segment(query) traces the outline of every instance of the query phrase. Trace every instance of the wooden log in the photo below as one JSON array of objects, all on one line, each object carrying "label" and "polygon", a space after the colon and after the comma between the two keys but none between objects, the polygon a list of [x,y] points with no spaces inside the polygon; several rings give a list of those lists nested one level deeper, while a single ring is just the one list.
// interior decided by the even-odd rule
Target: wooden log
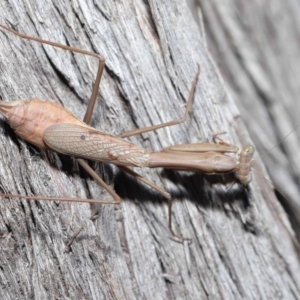
[{"label": "wooden log", "polygon": [[[171,193],[174,199],[173,218],[175,230],[182,235],[192,238],[192,243],[179,243],[173,240],[167,227],[167,202],[156,193],[109,165],[93,164],[97,169],[125,201],[119,206],[105,206],[93,207],[87,204],[32,201],[13,199],[0,201],[1,254],[0,261],[1,295],[3,299],[56,299],[139,299],[272,298],[278,297],[291,298],[299,294],[299,265],[295,250],[294,236],[285,213],[267,182],[256,176],[248,189],[233,187],[229,189],[233,176],[216,177],[199,174],[156,170],[136,170]],[[92,126],[116,136],[125,130],[161,123],[181,116],[198,63],[201,69],[192,111],[189,120],[184,124],[130,138],[131,141],[149,149],[157,150],[178,143],[212,141],[214,134],[226,131],[223,140],[240,146],[252,142],[238,110],[224,83],[206,46],[205,38],[186,3],[182,1],[163,2],[159,1],[132,1],[96,3],[87,1],[69,3],[55,0],[44,3],[37,1],[11,1],[0,4],[0,22],[8,24],[21,32],[100,53],[106,60],[106,66],[99,94],[99,103],[94,114]],[[5,101],[32,98],[49,99],[70,109],[74,114],[83,117],[97,67],[95,59],[26,41],[0,30],[0,98]],[[3,121],[0,128],[0,175],[1,191],[52,196],[107,197],[100,187],[81,171],[73,159],[38,149],[20,140]],[[65,245],[83,225],[83,229],[67,250]],[[99,210],[98,219],[88,220],[94,210]],[[258,167],[263,170],[262,164],[258,161]]]}]

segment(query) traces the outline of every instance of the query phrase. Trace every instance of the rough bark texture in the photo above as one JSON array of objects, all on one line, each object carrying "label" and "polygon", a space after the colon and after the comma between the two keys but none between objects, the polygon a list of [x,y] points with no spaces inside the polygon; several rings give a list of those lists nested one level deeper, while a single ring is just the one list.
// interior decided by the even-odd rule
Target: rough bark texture
[{"label": "rough bark texture", "polygon": [[[299,189],[300,175],[300,161],[299,157],[300,135],[299,124],[300,106],[299,101],[300,87],[299,83],[300,73],[300,24],[299,20],[300,10],[299,1],[293,0],[284,1],[276,0],[271,2],[264,0],[245,3],[237,0],[215,1],[197,0],[201,8],[205,26],[208,46],[220,68],[224,79],[248,129],[256,147],[262,155],[272,149],[270,153],[263,157],[275,187],[282,193],[278,195],[289,214],[299,240],[300,216],[300,193]],[[271,149],[279,143],[278,147]]]},{"label": "rough bark texture", "polygon": [[[167,227],[167,205],[163,198],[109,165],[94,164],[98,173],[104,171],[104,177],[125,201],[119,206],[92,207],[88,204],[64,203],[36,201],[4,200],[0,202],[1,249],[0,264],[0,294],[2,299],[242,299],[299,298],[300,269],[295,249],[294,235],[284,211],[267,182],[257,175],[248,189],[236,186],[228,189],[233,176],[204,176],[199,173],[188,173],[157,170],[138,170],[145,176],[171,193],[174,200],[173,219],[176,232],[193,239],[191,244],[173,241]],[[130,138],[134,142],[148,149],[157,150],[176,143],[211,141],[214,134],[225,131],[224,140],[239,146],[252,142],[231,95],[238,95],[225,85],[207,48],[203,30],[184,1],[171,1],[167,4],[162,1],[84,1],[52,1],[46,5],[40,1],[0,3],[0,22],[7,20],[21,32],[100,53],[107,61],[92,126],[115,135],[132,128],[148,126],[177,118],[182,115],[193,77],[199,63],[201,70],[192,111],[188,120],[185,124]],[[17,36],[0,31],[0,96],[2,100],[29,99],[33,97],[52,100],[63,105],[79,116],[83,117],[96,71],[95,59],[22,40]],[[20,140],[3,121],[1,125],[0,171],[1,189],[7,192],[44,195],[104,198],[108,197],[70,158],[40,150]],[[268,87],[252,76],[248,79],[261,95]],[[203,1],[203,7],[207,8],[207,22],[212,22],[216,8]],[[82,225],[83,229],[66,252],[65,245]],[[274,103],[283,98],[270,84]],[[255,119],[262,122],[267,111],[257,110]],[[227,69],[242,80],[250,71],[239,72]],[[99,209],[99,217],[92,221],[88,218],[94,209]],[[241,92],[245,99],[255,100],[245,90]],[[229,9],[222,18],[231,21]],[[261,129],[268,137],[268,126]],[[194,11],[197,17],[200,12],[198,6]],[[233,74],[227,81],[233,85]],[[257,167],[264,170],[259,161]]]}]

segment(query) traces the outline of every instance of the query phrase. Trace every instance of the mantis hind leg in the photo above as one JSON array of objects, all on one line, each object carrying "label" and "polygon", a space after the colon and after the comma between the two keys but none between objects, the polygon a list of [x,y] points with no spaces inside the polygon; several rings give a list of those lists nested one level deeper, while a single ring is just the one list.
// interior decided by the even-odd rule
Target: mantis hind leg
[{"label": "mantis hind leg", "polygon": [[96,53],[78,48],[69,46],[54,42],[31,36],[21,33],[6,26],[0,23],[0,27],[20,37],[21,38],[38,42],[38,43],[50,45],[54,47],[63,49],[64,50],[79,53],[84,55],[88,55],[97,58],[99,62],[98,65],[98,69],[95,82],[93,86],[92,94],[91,95],[86,112],[84,119],[85,123],[89,124],[91,119],[92,114],[95,104],[99,88],[100,83],[104,69],[105,63],[105,59],[100,55]]}]

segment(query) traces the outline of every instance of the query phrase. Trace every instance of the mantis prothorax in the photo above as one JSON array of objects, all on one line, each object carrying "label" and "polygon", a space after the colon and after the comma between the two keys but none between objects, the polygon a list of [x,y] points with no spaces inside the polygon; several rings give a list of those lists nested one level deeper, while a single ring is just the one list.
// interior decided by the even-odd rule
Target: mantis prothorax
[{"label": "mantis prothorax", "polygon": [[123,138],[143,133],[165,127],[183,123],[187,118],[194,94],[195,88],[200,72],[199,66],[192,83],[184,115],[181,119],[157,125],[125,132],[119,138],[97,130],[89,126],[97,95],[105,63],[104,59],[98,54],[19,33],[1,24],[0,27],[22,38],[64,49],[96,57],[99,61],[98,71],[84,119],[81,121],[65,108],[49,101],[43,101],[36,99],[6,102],[0,101],[0,112],[17,135],[36,146],[76,157],[78,162],[112,197],[114,201],[91,199],[69,198],[58,198],[38,196],[26,196],[0,193],[1,197],[19,197],[30,200],[52,200],[109,204],[121,204],[121,199],[95,172],[84,159],[113,163],[121,169],[154,189],[168,199],[169,228],[172,234],[176,236],[172,228],[171,212],[172,208],[172,199],[170,194],[152,183],[134,171],[129,167],[152,168],[161,167],[182,170],[199,171],[205,173],[226,173],[236,171],[241,182],[246,185],[251,181],[251,163],[254,151],[252,146],[244,147],[238,158],[225,155],[226,152],[238,152],[237,146],[231,145],[204,143],[175,145],[158,152],[149,151],[122,139]]}]

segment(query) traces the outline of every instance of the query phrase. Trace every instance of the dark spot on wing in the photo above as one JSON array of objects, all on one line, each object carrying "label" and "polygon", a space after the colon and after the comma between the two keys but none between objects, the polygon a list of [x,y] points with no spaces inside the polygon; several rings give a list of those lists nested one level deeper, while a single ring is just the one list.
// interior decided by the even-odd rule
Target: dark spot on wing
[{"label": "dark spot on wing", "polygon": [[112,160],[118,160],[118,156],[112,152],[110,151],[109,150],[107,154],[111,161]]},{"label": "dark spot on wing", "polygon": [[81,135],[80,138],[81,140],[85,140],[85,135]]}]

